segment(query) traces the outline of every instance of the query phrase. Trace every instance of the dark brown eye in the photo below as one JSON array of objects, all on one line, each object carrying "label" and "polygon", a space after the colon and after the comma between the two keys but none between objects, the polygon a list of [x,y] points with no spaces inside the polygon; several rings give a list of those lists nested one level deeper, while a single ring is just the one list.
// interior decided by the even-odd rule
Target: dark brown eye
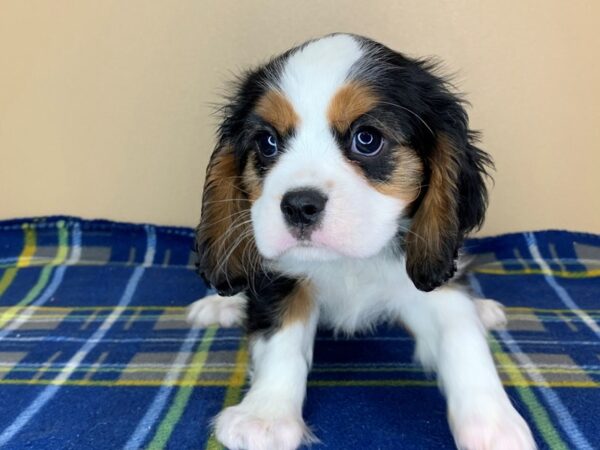
[{"label": "dark brown eye", "polygon": [[277,139],[274,135],[266,131],[259,134],[256,139],[257,147],[262,156],[269,158],[275,156],[278,152],[278,144]]},{"label": "dark brown eye", "polygon": [[354,133],[352,141],[352,151],[365,156],[374,156],[380,151],[383,146],[384,141],[383,137],[379,131],[372,127],[360,127]]}]

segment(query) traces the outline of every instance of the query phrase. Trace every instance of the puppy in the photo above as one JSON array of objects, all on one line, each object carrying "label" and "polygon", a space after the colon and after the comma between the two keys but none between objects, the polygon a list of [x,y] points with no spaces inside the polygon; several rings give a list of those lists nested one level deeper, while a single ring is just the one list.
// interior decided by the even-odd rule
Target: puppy
[{"label": "puppy", "polygon": [[481,225],[487,205],[486,171],[492,164],[490,157],[476,145],[462,101],[428,61],[411,59],[365,37],[337,33],[305,43],[244,74],[224,107],[216,146],[207,169],[201,221],[197,229],[198,268],[201,275],[220,295],[196,302],[190,310],[190,321],[202,326],[214,323],[230,326],[245,322],[251,349],[251,387],[240,404],[224,410],[215,420],[216,436],[229,449],[266,450],[292,450],[313,439],[301,416],[307,377],[311,364],[315,334],[318,324],[347,334],[371,328],[381,322],[403,323],[416,339],[416,358],[427,369],[436,371],[448,404],[448,419],[457,447],[468,449],[532,449],[536,447],[528,426],[513,407],[502,386],[486,341],[486,326],[500,325],[505,318],[498,304],[474,300],[452,282],[458,251],[467,233]]}]

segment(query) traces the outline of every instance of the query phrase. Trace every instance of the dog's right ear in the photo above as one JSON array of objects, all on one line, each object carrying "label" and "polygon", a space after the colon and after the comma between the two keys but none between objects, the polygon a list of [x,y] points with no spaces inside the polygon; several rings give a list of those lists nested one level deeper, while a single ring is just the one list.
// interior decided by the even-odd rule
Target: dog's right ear
[{"label": "dog's right ear", "polygon": [[199,274],[222,295],[232,295],[247,288],[249,269],[253,263],[251,259],[256,253],[252,232],[250,212],[250,203],[241,184],[241,175],[238,170],[233,146],[221,139],[211,156],[206,175],[203,194],[201,220],[196,230],[196,249],[198,256],[197,265]]}]

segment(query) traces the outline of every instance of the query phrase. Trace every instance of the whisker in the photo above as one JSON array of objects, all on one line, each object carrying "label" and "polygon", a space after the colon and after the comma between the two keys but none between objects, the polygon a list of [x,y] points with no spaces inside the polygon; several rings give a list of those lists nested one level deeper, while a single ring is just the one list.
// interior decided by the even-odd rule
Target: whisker
[{"label": "whisker", "polygon": [[396,107],[404,110],[408,112],[417,118],[428,130],[432,135],[436,135],[435,134],[432,129],[421,116],[414,111],[402,105],[397,104],[390,102],[381,101],[377,103],[379,103],[385,105]]},{"label": "whisker", "polygon": [[232,198],[230,199],[217,200],[207,201],[203,203],[204,205],[217,203],[234,202],[240,202],[240,201],[244,202],[247,200],[245,199]]},{"label": "whisker", "polygon": [[[220,248],[218,253],[216,254],[221,254],[222,251],[230,237],[234,235],[236,231],[240,230],[241,228],[246,228],[247,225],[251,223],[251,221],[249,220],[237,224],[233,226],[225,233],[222,236],[218,241],[221,242],[221,248]],[[241,232],[246,232],[246,230],[244,229],[245,230],[241,230]]]},{"label": "whisker", "polygon": [[239,223],[235,223],[227,229],[225,233],[221,235],[218,239],[215,240],[214,244],[220,243],[222,244],[220,250],[215,254],[219,255],[226,241],[233,233],[235,231],[242,227],[251,223],[251,219],[249,219]]},{"label": "whisker", "polygon": [[[229,250],[226,255],[222,256],[219,265],[215,271],[219,272],[224,269],[229,259],[233,253],[239,246],[242,242],[246,241],[251,234],[252,230],[247,230],[239,236],[237,238],[231,246]],[[224,273],[227,274],[226,270]]]},{"label": "whisker", "polygon": [[401,225],[398,225],[398,228],[402,231],[407,232],[405,233],[411,234],[415,236],[423,241],[426,239],[417,233]]},{"label": "whisker", "polygon": [[215,221],[207,223],[201,223],[202,227],[209,227],[226,220],[232,219],[231,218],[239,216],[243,214],[249,214],[249,211],[245,210],[241,211],[238,211],[231,214],[230,215]]}]

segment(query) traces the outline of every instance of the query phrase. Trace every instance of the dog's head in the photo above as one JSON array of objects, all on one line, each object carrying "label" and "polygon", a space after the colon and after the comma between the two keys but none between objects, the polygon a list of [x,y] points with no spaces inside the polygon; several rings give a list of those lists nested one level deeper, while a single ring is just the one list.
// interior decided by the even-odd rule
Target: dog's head
[{"label": "dog's head", "polygon": [[447,83],[433,73],[429,62],[410,59],[366,38],[337,33],[290,50],[261,67],[244,75],[224,108],[218,143],[208,166],[200,225],[197,230],[200,273],[221,292],[228,293],[246,289],[255,272],[265,261],[328,260],[339,258],[368,258],[391,246],[405,254],[407,272],[417,288],[428,291],[448,280],[454,274],[457,251],[466,233],[482,224],[488,196],[484,182],[485,168],[491,164],[489,156],[474,145],[474,134],[468,129],[468,118],[460,99],[451,92]]}]

